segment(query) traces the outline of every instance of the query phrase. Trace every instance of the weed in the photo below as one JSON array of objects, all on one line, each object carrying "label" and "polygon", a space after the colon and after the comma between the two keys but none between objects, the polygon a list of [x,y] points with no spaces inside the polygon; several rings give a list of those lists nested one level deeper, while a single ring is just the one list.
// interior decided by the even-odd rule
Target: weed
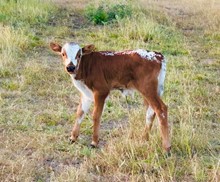
[{"label": "weed", "polygon": [[117,20],[124,19],[122,18],[128,17],[132,15],[132,11],[130,6],[125,4],[109,4],[101,2],[101,4],[97,7],[93,5],[88,6],[85,11],[85,14],[89,21],[93,22],[95,24],[99,25],[103,25],[109,23],[111,23]]}]

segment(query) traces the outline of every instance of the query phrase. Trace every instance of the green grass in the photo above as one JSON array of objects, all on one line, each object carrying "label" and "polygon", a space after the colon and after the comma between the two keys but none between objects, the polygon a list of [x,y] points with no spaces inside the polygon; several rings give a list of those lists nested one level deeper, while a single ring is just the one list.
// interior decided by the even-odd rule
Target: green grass
[{"label": "green grass", "polygon": [[87,19],[97,25],[102,25],[111,23],[119,21],[122,19],[126,17],[131,17],[132,11],[131,7],[127,4],[121,3],[114,4],[116,3],[110,4],[108,3],[110,2],[105,2],[107,3],[101,2],[98,7],[95,7],[94,4],[89,5],[86,9],[85,12]]},{"label": "green grass", "polygon": [[[219,181],[219,161],[220,143],[219,118],[220,118],[218,97],[220,84],[219,79],[219,31],[218,11],[207,11],[205,1],[198,7],[186,0],[181,0],[185,8],[180,7],[186,14],[192,12],[196,16],[188,19],[178,18],[179,14],[166,14],[172,6],[164,11],[158,10],[157,1],[146,5],[144,1],[139,1],[139,5],[131,2],[133,9],[131,17],[118,20],[117,23],[100,26],[91,25],[83,19],[83,12],[75,3],[72,10],[68,5],[65,9],[61,6],[50,1],[24,1],[2,0],[0,4],[0,26],[1,30],[0,39],[0,136],[0,180],[5,181],[163,181]],[[113,91],[108,100],[103,114],[100,135],[100,149],[89,149],[92,131],[91,114],[87,116],[82,124],[80,137],[76,144],[70,145],[68,139],[75,117],[75,113],[80,97],[79,93],[73,86],[69,77],[65,72],[59,58],[50,51],[48,44],[51,40],[63,43],[67,41],[73,41],[78,42],[82,45],[93,43],[98,50],[117,50],[141,48],[163,52],[168,60],[167,74],[163,99],[168,106],[172,140],[172,156],[167,158],[161,148],[161,142],[157,120],[154,124],[149,142],[143,141],[141,136],[144,129],[145,115],[145,110],[142,99],[139,94],[135,94],[134,98],[130,97],[126,100],[118,91]],[[192,31],[187,32],[183,29],[189,27],[194,27]],[[203,20],[207,20],[209,26],[202,24]],[[202,14],[202,8],[207,14]],[[86,4],[85,0],[79,3]],[[82,19],[76,20],[80,15]],[[75,29],[74,24],[79,25]],[[214,17],[211,21],[210,17]]]},{"label": "green grass", "polygon": [[[178,32],[176,32],[173,28],[160,25],[147,18],[143,14],[140,16],[136,16],[132,18],[126,20],[122,20],[117,27],[111,26],[107,26],[103,28],[98,29],[86,34],[88,36],[88,40],[92,42],[96,41],[96,45],[98,49],[103,49],[103,47],[107,47],[109,49],[134,49],[140,47],[153,50],[161,50],[166,54],[176,55],[181,54],[187,54],[187,51],[185,47],[182,39]],[[136,19],[140,20],[137,23]]]},{"label": "green grass", "polygon": [[42,25],[42,23],[47,23],[49,16],[50,18],[50,13],[54,11],[55,10],[55,6],[51,6],[50,0],[45,2],[42,0],[28,0],[30,1],[22,0],[2,0],[0,4],[1,9],[0,7],[1,12],[0,17],[0,21],[4,24],[8,25],[9,24],[15,28],[20,27],[27,26]]}]

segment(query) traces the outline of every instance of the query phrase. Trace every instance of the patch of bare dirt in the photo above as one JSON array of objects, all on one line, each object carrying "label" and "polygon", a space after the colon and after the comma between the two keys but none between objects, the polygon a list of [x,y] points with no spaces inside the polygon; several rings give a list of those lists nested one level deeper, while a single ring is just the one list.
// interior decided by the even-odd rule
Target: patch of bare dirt
[{"label": "patch of bare dirt", "polygon": [[[54,26],[64,26],[68,27],[72,29],[78,29],[86,27],[88,24],[88,22],[84,16],[73,10],[74,11],[70,11],[72,12],[64,15],[61,16],[64,16],[60,19],[57,19],[57,17],[52,17],[49,22],[49,25]],[[66,10],[64,9],[66,8],[62,9],[60,10]]]},{"label": "patch of bare dirt", "polygon": [[50,157],[46,158],[43,162],[43,166],[46,168],[48,168],[52,171],[57,172],[64,170],[65,170],[66,167],[70,166],[74,167],[73,166],[77,168],[80,167],[80,166],[83,161],[82,159],[77,158],[73,159],[75,158],[67,158],[60,160],[57,159],[52,157]]},{"label": "patch of bare dirt", "polygon": [[92,1],[86,0],[52,0],[52,2],[53,2],[61,7],[70,9],[75,10],[82,10]]}]

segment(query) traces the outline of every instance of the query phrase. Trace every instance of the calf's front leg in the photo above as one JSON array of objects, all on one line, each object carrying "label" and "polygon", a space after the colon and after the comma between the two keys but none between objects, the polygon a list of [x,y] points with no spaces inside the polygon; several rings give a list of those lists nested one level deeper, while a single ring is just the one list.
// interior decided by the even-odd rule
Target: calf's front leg
[{"label": "calf's front leg", "polygon": [[80,127],[80,125],[86,114],[88,112],[91,105],[92,101],[87,98],[86,96],[82,95],[81,96],[81,100],[79,106],[78,104],[77,113],[77,118],[74,125],[71,133],[70,140],[72,143],[76,141],[79,135]]},{"label": "calf's front leg", "polygon": [[99,132],[100,124],[100,120],[104,105],[106,97],[107,97],[108,93],[101,93],[95,92],[94,95],[94,102],[93,119],[93,133],[91,146],[93,147],[97,147],[99,139]]}]

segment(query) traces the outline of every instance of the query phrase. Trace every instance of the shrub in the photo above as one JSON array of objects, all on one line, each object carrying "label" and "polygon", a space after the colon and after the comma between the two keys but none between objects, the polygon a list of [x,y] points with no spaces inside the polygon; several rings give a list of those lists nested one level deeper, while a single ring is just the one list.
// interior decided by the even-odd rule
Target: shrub
[{"label": "shrub", "polygon": [[93,5],[88,6],[85,11],[85,14],[89,21],[90,21],[97,25],[103,25],[109,23],[111,23],[119,19],[125,18],[126,17],[131,16],[132,13],[131,8],[129,5],[121,4],[117,4],[111,5],[103,4],[96,7]]}]

